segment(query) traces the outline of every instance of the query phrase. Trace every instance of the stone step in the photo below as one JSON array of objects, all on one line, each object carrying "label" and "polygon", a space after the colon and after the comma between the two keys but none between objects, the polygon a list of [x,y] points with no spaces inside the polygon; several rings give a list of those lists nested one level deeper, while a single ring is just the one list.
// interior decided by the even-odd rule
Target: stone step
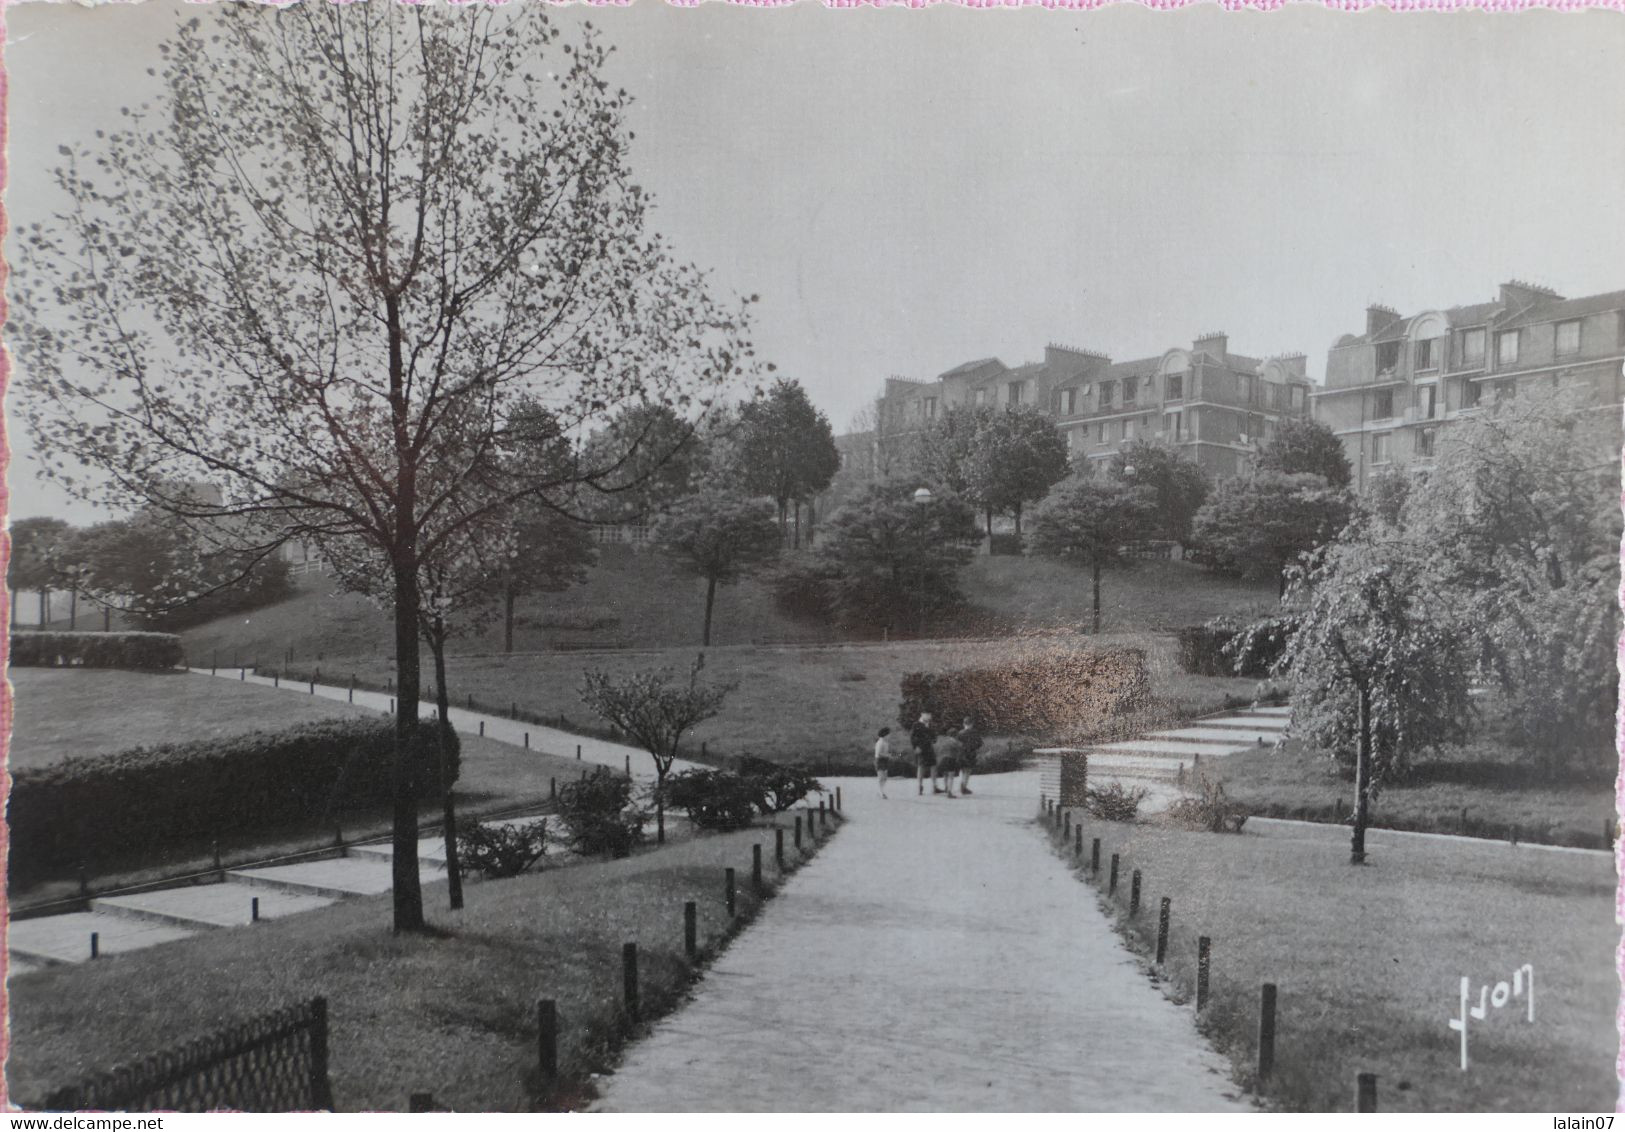
[{"label": "stone step", "polygon": [[1158,741],[1150,739],[1141,739],[1109,743],[1096,748],[1091,755],[1116,753],[1149,755],[1187,761],[1193,754],[1205,757],[1220,757],[1248,749],[1257,744],[1237,743],[1221,744],[1209,742],[1183,741]]},{"label": "stone step", "polygon": [[97,898],[91,902],[92,911],[184,927],[204,929],[244,925],[252,922],[252,901],[258,898],[260,919],[270,920],[334,904],[332,897],[288,892],[229,881],[225,883],[170,889],[131,895]]},{"label": "stone step", "polygon": [[1280,736],[1277,731],[1269,730],[1194,726],[1175,730],[1154,732],[1147,735],[1146,739],[1155,741],[1168,740],[1180,742],[1206,742],[1262,744],[1271,744]]},{"label": "stone step", "polygon": [[1284,718],[1290,716],[1292,708],[1288,705],[1282,705],[1280,706],[1265,706],[1248,709],[1251,713],[1269,716],[1276,716]]},{"label": "stone step", "polygon": [[1238,713],[1221,717],[1197,720],[1187,725],[1193,727],[1254,730],[1278,734],[1285,731],[1289,724],[1289,718],[1282,716],[1269,716]]},{"label": "stone step", "polygon": [[90,936],[93,931],[98,934],[98,950],[101,955],[113,955],[193,936],[193,931],[175,926],[93,912],[75,912],[14,921],[9,925],[9,943],[12,956],[34,963],[78,963],[90,960]]},{"label": "stone step", "polygon": [[[445,845],[443,837],[429,837],[418,840],[418,856],[422,866],[435,869],[445,869]],[[390,861],[393,857],[393,845],[388,842],[349,846],[348,852],[350,859],[361,859]]]},{"label": "stone step", "polygon": [[254,869],[232,870],[227,876],[235,882],[290,893],[342,899],[351,896],[372,896],[390,891],[392,884],[392,865],[389,860],[375,856],[351,856]]}]

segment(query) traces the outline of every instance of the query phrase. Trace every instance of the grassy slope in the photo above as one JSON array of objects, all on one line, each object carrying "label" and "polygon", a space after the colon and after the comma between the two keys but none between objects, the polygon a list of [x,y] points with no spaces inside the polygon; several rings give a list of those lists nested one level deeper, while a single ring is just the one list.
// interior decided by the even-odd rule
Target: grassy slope
[{"label": "grassy slope", "polygon": [[758,904],[749,886],[751,843],[765,842],[768,879],[773,878],[772,830],[765,828],[707,836],[621,861],[587,864],[506,880],[470,884],[462,913],[445,912],[443,886],[428,888],[434,934],[399,937],[390,934],[388,897],[358,900],[245,929],[229,929],[72,968],[52,968],[11,981],[9,1092],[28,1100],[80,1075],[204,1034],[244,1017],[319,993],[329,998],[332,1069],[336,1103],[342,1109],[404,1110],[410,1092],[431,1091],[440,1105],[469,1110],[526,1110],[532,1102],[538,998],[558,1000],[561,1072],[572,1078],[603,1068],[607,1043],[620,1033],[621,951],[624,941],[638,942],[645,1017],[670,1009],[691,977],[683,952],[683,903],[697,901],[702,946],[716,946],[731,929],[723,906],[723,868],[738,869],[740,911],[748,916]]},{"label": "grassy slope", "polygon": [[[1617,1088],[1614,1078],[1617,928],[1613,918],[1614,870],[1607,856],[1412,839],[1375,843],[1368,868],[1350,868],[1342,831],[1297,829],[1237,837],[1101,822],[1084,817],[1085,859],[1091,837],[1102,837],[1102,875],[1112,852],[1123,854],[1118,895],[1108,905],[1125,917],[1131,869],[1143,870],[1142,908],[1133,930],[1153,948],[1160,897],[1173,900],[1167,979],[1182,1000],[1193,997],[1197,935],[1213,938],[1212,998],[1204,1024],[1246,1074],[1255,1064],[1259,985],[1267,980],[1279,985],[1276,1081],[1269,1092],[1292,1108],[1350,1112],[1356,1071],[1376,1072],[1383,1111],[1611,1111]],[[1470,1070],[1459,1069],[1459,1035],[1445,1024],[1458,1013],[1460,977],[1471,976],[1474,1004],[1481,984],[1507,980],[1524,963],[1533,963],[1537,998],[1534,1025],[1510,1005],[1470,1024]]]},{"label": "grassy slope", "polygon": [[[217,734],[235,734],[257,727],[279,728],[306,719],[349,714],[378,715],[366,709],[323,699],[205,676],[71,670],[17,669],[10,673],[18,694],[17,726],[10,755],[16,766],[41,764],[41,746],[54,755],[118,749],[141,742],[182,741]],[[548,800],[551,780],[579,776],[581,764],[501,742],[464,736],[458,796],[462,812],[475,813]],[[386,834],[391,823],[387,805],[312,820],[294,827],[224,834],[219,842],[225,864],[330,845],[336,820],[349,841]],[[160,857],[92,863],[92,881],[98,889],[208,868],[212,862],[212,844],[201,841],[169,846]],[[62,876],[10,892],[13,902],[30,903],[72,895],[77,889],[77,877]],[[85,741],[106,745],[80,748],[71,743],[73,726],[96,738]],[[425,823],[439,820],[440,806],[430,802],[419,809]]]},{"label": "grassy slope", "polygon": [[[1616,816],[1611,784],[1552,783],[1530,774],[1529,780],[1498,785],[1485,781],[1485,768],[1507,765],[1518,753],[1480,744],[1454,761],[1447,758],[1419,764],[1416,782],[1382,788],[1373,807],[1373,823],[1391,828],[1439,831],[1507,839],[1512,837],[1596,849],[1605,844],[1605,824]],[[1250,751],[1215,761],[1211,777],[1223,783],[1229,797],[1262,815],[1320,821],[1341,821],[1349,811],[1354,787],[1341,777],[1331,759],[1289,740],[1281,749]]]}]

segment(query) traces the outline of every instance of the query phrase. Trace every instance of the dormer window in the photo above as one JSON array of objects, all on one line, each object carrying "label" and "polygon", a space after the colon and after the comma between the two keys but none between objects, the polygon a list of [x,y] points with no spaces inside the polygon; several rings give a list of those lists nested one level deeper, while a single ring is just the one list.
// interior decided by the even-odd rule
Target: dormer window
[{"label": "dormer window", "polygon": [[1125,377],[1123,381],[1123,404],[1126,406],[1136,404],[1138,390],[1138,379],[1134,377]]},{"label": "dormer window", "polygon": [[1170,374],[1165,376],[1165,400],[1180,400],[1183,396],[1183,374]]},{"label": "dormer window", "polygon": [[1397,367],[1400,353],[1401,341],[1396,340],[1377,344],[1376,367],[1379,374],[1392,371]]},{"label": "dormer window", "polygon": [[1434,339],[1423,339],[1414,343],[1413,350],[1413,360],[1414,370],[1419,372],[1436,369],[1436,365],[1434,345]]},{"label": "dormer window", "polygon": [[1558,356],[1565,356],[1578,354],[1580,350],[1580,338],[1581,324],[1579,320],[1556,323],[1556,352]]}]

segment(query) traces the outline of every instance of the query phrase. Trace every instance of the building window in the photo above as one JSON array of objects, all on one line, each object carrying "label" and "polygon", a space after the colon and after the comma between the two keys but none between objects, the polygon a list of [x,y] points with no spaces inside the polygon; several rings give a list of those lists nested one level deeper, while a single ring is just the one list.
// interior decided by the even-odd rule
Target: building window
[{"label": "building window", "polygon": [[984,388],[975,389],[974,402],[976,406],[984,406],[987,401],[987,396],[988,390]]},{"label": "building window", "polygon": [[1466,330],[1462,332],[1461,338],[1462,360],[1465,365],[1481,365],[1485,357],[1486,332],[1483,328]]},{"label": "building window", "polygon": [[1414,370],[1419,372],[1435,369],[1436,365],[1433,339],[1424,339],[1415,342],[1413,356]]},{"label": "building window", "polygon": [[1433,384],[1417,385],[1415,393],[1418,419],[1429,420],[1435,419],[1437,412],[1437,385]]},{"label": "building window", "polygon": [[937,398],[933,397],[924,398],[925,415],[926,419],[934,419],[937,414]]},{"label": "building window", "polygon": [[1560,356],[1577,354],[1580,350],[1580,337],[1581,323],[1577,320],[1558,323],[1556,327],[1556,353]]},{"label": "building window", "polygon": [[1023,389],[1023,382],[1009,382],[1007,387],[1008,395],[1008,404],[1012,406],[1021,404]]},{"label": "building window", "polygon": [[1390,460],[1391,448],[1391,433],[1372,433],[1371,458],[1373,465],[1387,464]]},{"label": "building window", "polygon": [[1107,381],[1100,384],[1100,408],[1105,409],[1110,408],[1113,403],[1115,388],[1115,382]]},{"label": "building window", "polygon": [[1240,375],[1238,379],[1238,390],[1241,402],[1245,404],[1251,404],[1254,394],[1253,378],[1249,375]]},{"label": "building window", "polygon": [[1122,423],[1122,439],[1126,441],[1131,441],[1135,439],[1136,433],[1136,421],[1132,418],[1125,418]]},{"label": "building window", "polygon": [[1468,381],[1463,384],[1462,395],[1462,409],[1474,409],[1478,407],[1481,399],[1482,391],[1482,386],[1479,382]]},{"label": "building window", "polygon": [[1393,389],[1383,389],[1374,392],[1374,405],[1372,418],[1376,420],[1390,419],[1394,416],[1393,405]]},{"label": "building window", "polygon": [[1183,374],[1170,374],[1165,377],[1165,400],[1181,400],[1183,396]]},{"label": "building window", "polygon": [[1134,377],[1128,377],[1123,380],[1123,404],[1126,406],[1135,404],[1138,391],[1138,379]]},{"label": "building window", "polygon": [[1166,416],[1166,426],[1165,430],[1172,439],[1176,442],[1183,440],[1183,412],[1174,412]]},{"label": "building window", "polygon": [[1105,422],[1097,422],[1096,444],[1104,444],[1106,441],[1106,426]]},{"label": "building window", "polygon": [[1509,366],[1517,363],[1519,356],[1519,331],[1513,330],[1499,333],[1496,340],[1497,345],[1496,358],[1497,366]]},{"label": "building window", "polygon": [[1377,344],[1377,358],[1376,367],[1379,374],[1389,372],[1395,369],[1398,365],[1401,343],[1398,339],[1393,341],[1385,342]]},{"label": "building window", "polygon": [[1078,388],[1070,388],[1062,391],[1061,395],[1062,401],[1062,411],[1067,415],[1075,414],[1078,410]]},{"label": "building window", "polygon": [[1419,431],[1417,435],[1416,446],[1416,454],[1419,459],[1432,459],[1435,454],[1436,430],[1432,428],[1427,428]]}]

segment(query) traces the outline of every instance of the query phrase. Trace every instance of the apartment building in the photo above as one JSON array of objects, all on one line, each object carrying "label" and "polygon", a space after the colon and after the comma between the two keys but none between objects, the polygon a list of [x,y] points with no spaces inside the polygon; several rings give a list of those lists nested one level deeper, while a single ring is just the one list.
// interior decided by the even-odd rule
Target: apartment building
[{"label": "apartment building", "polygon": [[1359,487],[1389,468],[1422,469],[1433,459],[1440,427],[1521,391],[1542,388],[1579,390],[1593,410],[1608,414],[1617,447],[1625,353],[1625,290],[1569,300],[1547,288],[1515,280],[1501,285],[1496,300],[1403,316],[1389,306],[1368,307],[1364,335],[1345,334],[1329,351],[1324,388],[1312,395],[1315,415],[1343,440]]},{"label": "apartment building", "polygon": [[979,359],[950,369],[929,383],[891,377],[877,406],[877,430],[871,446],[883,450],[888,436],[901,437],[922,427],[954,405],[1006,408],[1033,406],[1054,419],[1076,461],[1099,462],[1108,459],[1125,444],[1140,439],[1166,443],[1219,479],[1238,474],[1283,417],[1308,415],[1312,388],[1301,353],[1262,360],[1229,352],[1227,335],[1215,332],[1152,357],[1117,363],[1101,352],[1052,343],[1045,347],[1043,360],[1011,368],[994,358]]}]

